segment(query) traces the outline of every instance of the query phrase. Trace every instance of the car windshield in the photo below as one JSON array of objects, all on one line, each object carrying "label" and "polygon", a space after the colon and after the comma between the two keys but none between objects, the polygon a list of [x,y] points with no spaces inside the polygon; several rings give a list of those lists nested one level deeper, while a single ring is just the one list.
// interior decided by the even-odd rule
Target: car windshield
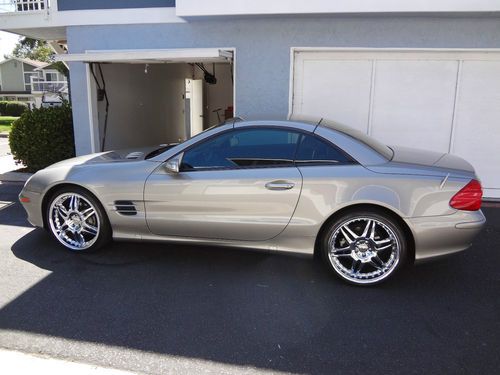
[{"label": "car windshield", "polygon": [[200,133],[194,135],[178,143],[172,143],[167,145],[163,145],[157,149],[147,154],[145,159],[151,159],[159,155],[175,146],[182,144],[187,141],[200,136],[208,131],[219,127],[228,123],[228,121],[238,121],[241,119],[237,118],[233,118],[212,126],[204,130]]},{"label": "car windshield", "polygon": [[177,145],[177,143],[172,144],[164,145],[153,151],[147,154],[145,158],[146,160],[149,159],[153,158],[157,156],[171,148]]},{"label": "car windshield", "polygon": [[392,149],[386,145],[378,141],[372,137],[362,132],[352,128],[335,122],[330,120],[322,120],[321,125],[328,127],[345,134],[365,144],[380,154],[389,161],[394,157],[394,153]]},{"label": "car windshield", "polygon": [[173,147],[183,143],[187,141],[202,135],[203,134],[208,131],[223,125],[227,123],[227,119],[226,122],[223,122],[212,126],[195,135],[190,137],[185,140],[178,143],[174,143],[166,145],[162,145],[162,146],[146,155],[145,160],[150,159],[155,157],[159,155]]}]

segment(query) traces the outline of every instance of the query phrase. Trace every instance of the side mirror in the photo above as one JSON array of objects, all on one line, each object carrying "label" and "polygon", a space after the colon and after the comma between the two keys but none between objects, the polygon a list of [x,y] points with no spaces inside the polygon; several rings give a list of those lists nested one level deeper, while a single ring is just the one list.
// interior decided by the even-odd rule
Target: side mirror
[{"label": "side mirror", "polygon": [[169,173],[174,174],[176,174],[180,172],[180,168],[182,161],[183,153],[180,153],[167,161],[164,165],[165,170]]}]

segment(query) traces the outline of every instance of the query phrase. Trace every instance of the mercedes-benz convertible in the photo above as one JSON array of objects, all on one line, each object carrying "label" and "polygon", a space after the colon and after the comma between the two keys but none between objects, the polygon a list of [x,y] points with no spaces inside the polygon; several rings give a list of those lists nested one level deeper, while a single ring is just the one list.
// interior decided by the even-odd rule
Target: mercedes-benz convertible
[{"label": "mercedes-benz convertible", "polygon": [[180,144],[146,149],[105,152],[78,157],[57,163],[34,174],[26,183],[19,197],[33,225],[47,229],[57,242],[73,252],[89,252],[97,250],[112,240],[145,240],[223,246],[321,255],[330,269],[341,278],[355,284],[373,284],[385,280],[406,264],[427,260],[467,249],[486,221],[481,211],[482,188],[472,166],[455,155],[385,145],[362,133],[326,120],[310,121],[247,121],[233,119],[205,131]]}]

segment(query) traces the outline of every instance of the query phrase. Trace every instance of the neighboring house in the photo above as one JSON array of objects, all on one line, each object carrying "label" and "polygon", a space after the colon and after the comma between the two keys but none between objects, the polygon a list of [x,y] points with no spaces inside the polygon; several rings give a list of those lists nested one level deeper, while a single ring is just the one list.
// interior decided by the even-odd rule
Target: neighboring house
[{"label": "neighboring house", "polygon": [[[100,150],[106,137],[105,149],[178,141],[217,122],[219,116],[235,114],[247,118],[285,118],[292,113],[328,117],[368,133],[388,144],[398,144],[460,154],[476,166],[488,197],[500,197],[500,183],[498,143],[500,132],[500,2],[495,0],[444,0],[424,1],[364,0],[254,1],[242,0],[86,0],[16,0],[8,13],[0,14],[0,29],[49,40],[55,49],[64,54],[66,45],[70,53],[58,56],[69,64],[70,72],[76,147],[78,155]],[[215,69],[217,84],[209,84],[211,74]],[[106,113],[106,95],[109,101],[108,117]],[[206,73],[195,63],[203,63]]]},{"label": "neighboring house", "polygon": [[0,100],[17,101],[25,102],[29,107],[40,107],[42,102],[53,101],[60,102],[59,97],[67,98],[67,80],[65,76],[54,69],[53,64],[28,59],[14,58],[9,58],[0,62]]},{"label": "neighboring house", "polygon": [[35,70],[47,64],[45,63],[28,59],[10,58],[0,62],[0,100],[20,101],[25,102],[30,106],[35,106],[35,99],[32,93],[31,82],[31,76],[38,76],[38,71]]}]

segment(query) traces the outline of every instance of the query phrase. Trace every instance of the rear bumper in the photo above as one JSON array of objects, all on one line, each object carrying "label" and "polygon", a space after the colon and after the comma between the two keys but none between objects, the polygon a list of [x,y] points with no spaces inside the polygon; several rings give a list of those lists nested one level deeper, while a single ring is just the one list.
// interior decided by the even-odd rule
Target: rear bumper
[{"label": "rear bumper", "polygon": [[458,211],[451,215],[428,217],[408,218],[406,221],[413,233],[415,241],[415,262],[417,263],[434,258],[466,250],[485,225],[486,220],[482,212],[480,211]]}]

